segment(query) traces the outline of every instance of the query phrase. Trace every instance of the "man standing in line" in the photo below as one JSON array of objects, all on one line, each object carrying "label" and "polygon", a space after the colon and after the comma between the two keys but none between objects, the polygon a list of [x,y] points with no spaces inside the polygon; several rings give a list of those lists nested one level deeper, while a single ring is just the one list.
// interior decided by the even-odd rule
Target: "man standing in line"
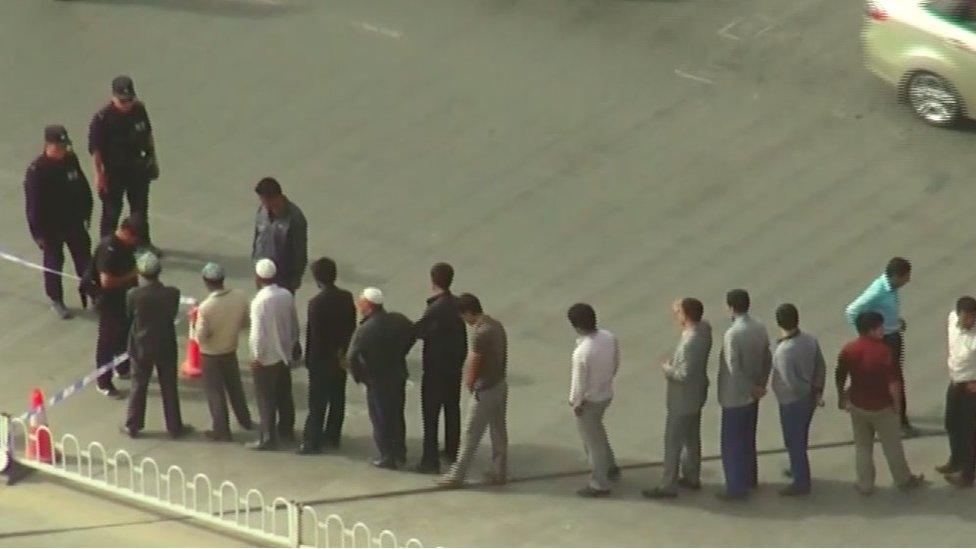
[{"label": "man standing in line", "polygon": [[423,374],[421,393],[424,434],[423,455],[416,471],[427,474],[440,474],[440,460],[438,444],[439,418],[442,408],[444,412],[445,438],[444,457],[451,462],[456,461],[460,443],[460,391],[464,361],[467,354],[467,334],[457,306],[457,300],[450,290],[454,275],[454,268],[448,263],[436,263],[430,271],[431,286],[433,294],[427,301],[427,307],[422,318],[416,324],[417,337],[423,340],[423,352],[422,356]]},{"label": "man standing in line", "polygon": [[371,462],[376,467],[386,469],[396,469],[406,463],[404,404],[407,373],[406,357],[415,342],[414,324],[402,314],[385,311],[383,293],[378,288],[365,288],[356,304],[363,318],[350,346],[349,363],[354,382],[366,384],[368,410],[373,429],[373,435],[379,456]]},{"label": "man standing in line", "polygon": [[678,486],[693,490],[700,490],[701,450],[701,410],[707,398],[708,385],[707,366],[712,344],[712,329],[709,323],[703,319],[703,305],[697,298],[685,298],[674,303],[673,310],[681,330],[679,342],[670,360],[661,364],[667,383],[667,416],[665,430],[665,445],[662,484],[657,488],[643,491],[643,496],[654,499],[677,497]]},{"label": "man standing in line", "polygon": [[202,277],[209,294],[198,308],[195,331],[201,354],[201,366],[205,392],[212,420],[212,429],[204,434],[213,441],[231,441],[227,401],[228,397],[239,425],[246,430],[254,429],[242,384],[237,355],[239,334],[249,326],[249,305],[247,296],[240,290],[226,288],[224,284],[225,272],[221,266],[211,262],[202,269]]},{"label": "man standing in line", "polygon": [[507,451],[508,443],[506,419],[508,388],[506,379],[508,356],[506,331],[501,323],[483,312],[480,300],[472,294],[466,293],[458,296],[458,307],[461,315],[467,325],[472,327],[472,341],[467,362],[468,372],[465,386],[473,394],[466,426],[464,440],[457,459],[447,474],[438,481],[438,485],[445,488],[458,488],[463,486],[473,458],[486,429],[490,431],[493,469],[485,478],[486,484],[501,485],[507,483]]},{"label": "man standing in line", "polygon": [[[311,271],[320,291],[308,302],[306,342],[306,365],[308,372],[308,415],[305,422],[303,441],[297,452],[301,454],[318,454],[323,444],[330,448],[338,448],[344,419],[347,373],[345,367],[346,352],[356,327],[356,310],[352,294],[336,286],[337,271],[335,262],[331,258],[322,257],[312,264]],[[325,421],[326,411],[329,417]]]},{"label": "man standing in line", "polygon": [[590,498],[608,496],[610,492],[610,480],[618,478],[620,473],[604,424],[604,415],[611,402],[613,394],[613,380],[620,365],[619,345],[615,335],[604,329],[598,329],[595,310],[589,304],[577,303],[570,307],[567,314],[570,323],[579,336],[572,356],[571,383],[569,399],[590,465],[591,474],[588,486],[577,491],[578,496]]},{"label": "man standing in line", "polygon": [[[66,320],[72,317],[64,302],[61,276],[52,271],[60,272],[64,265],[64,245],[66,244],[72,257],[76,272],[80,278],[84,276],[91,262],[91,242],[88,232],[93,203],[91,191],[87,180],[71,147],[71,142],[64,127],[59,125],[50,125],[44,129],[45,150],[28,166],[24,182],[27,220],[31,236],[42,252],[44,267],[50,270],[44,273],[44,287],[52,308],[59,317]],[[87,306],[87,294],[80,292],[82,307]]]},{"label": "man standing in line", "polygon": [[114,232],[122,210],[122,199],[125,194],[129,204],[130,214],[142,220],[139,236],[140,244],[159,256],[159,250],[152,245],[149,232],[148,203],[150,182],[160,177],[151,124],[144,104],[137,100],[132,79],[127,76],[118,76],[112,82],[112,97],[110,103],[97,112],[90,123],[88,149],[94,160],[97,188],[103,204],[99,235],[103,238]]},{"label": "man standing in line", "polygon": [[120,427],[120,431],[132,438],[136,438],[144,426],[148,386],[154,367],[157,371],[167,431],[173,439],[179,438],[192,431],[191,427],[182,423],[177,383],[177,347],[174,323],[179,310],[180,294],[178,289],[163,285],[159,279],[161,268],[158,258],[149,251],[139,257],[138,264],[140,279],[139,286],[128,291],[127,298],[127,310],[131,323],[128,347],[134,378],[125,424]]},{"label": "man standing in line", "polygon": [[252,244],[252,259],[255,263],[264,258],[272,260],[277,268],[276,284],[294,294],[300,286],[307,264],[307,224],[305,216],[299,207],[286,198],[278,181],[270,177],[265,177],[259,181],[255,188],[260,204],[256,214],[255,229]]},{"label": "man standing in line", "polygon": [[[122,221],[115,233],[103,238],[95,251],[91,279],[83,282],[88,284],[98,312],[98,338],[96,348],[96,369],[110,362],[125,351],[129,328],[126,310],[126,295],[129,289],[137,285],[138,276],[134,252],[138,239],[140,220],[130,217]],[[112,381],[113,373],[111,369],[97,378],[98,391],[109,398],[122,398]],[[129,379],[129,359],[119,364],[116,370],[122,379]]]},{"label": "man standing in line", "polygon": [[784,496],[800,496],[810,494],[811,480],[808,451],[809,428],[815,408],[820,405],[825,381],[825,364],[818,340],[814,336],[800,331],[798,311],[794,305],[787,303],[779,306],[776,311],[776,321],[781,331],[780,337],[773,347],[772,389],[779,403],[781,424],[785,446],[789,455],[792,484],[779,492]]},{"label": "man standing in line", "polygon": [[884,342],[891,348],[894,364],[897,369],[902,392],[900,400],[902,404],[900,421],[903,436],[909,438],[917,435],[917,430],[912,427],[907,416],[907,402],[905,393],[904,364],[904,334],[907,324],[900,315],[900,289],[910,282],[912,269],[909,261],[900,257],[894,257],[888,263],[884,273],[876,279],[847,307],[845,312],[848,322],[854,327],[857,318],[862,312],[873,311],[879,312],[884,320]]},{"label": "man standing in line", "polygon": [[946,395],[945,414],[945,427],[948,434],[950,457],[948,463],[935,469],[943,475],[946,481],[958,487],[973,487],[976,470],[976,299],[970,296],[965,296],[958,299],[954,311],[950,312],[948,319],[948,356],[949,384]]},{"label": "man standing in line", "polygon": [[299,338],[299,329],[294,297],[290,292],[276,284],[276,267],[272,260],[265,258],[258,261],[255,267],[257,292],[250,305],[250,324],[249,345],[252,358],[251,364],[261,423],[259,440],[248,444],[248,448],[261,451],[277,449],[279,440],[286,442],[294,439],[295,413],[289,369],[294,359],[293,350]]},{"label": "man standing in line", "polygon": [[727,305],[733,319],[732,324],[726,332],[720,356],[720,365],[718,377],[718,390],[719,402],[722,408],[721,434],[722,459],[727,491],[718,494],[718,498],[729,501],[745,499],[751,490],[758,486],[758,462],[756,450],[756,436],[759,401],[765,394],[771,367],[770,347],[766,327],[748,314],[750,303],[749,294],[740,288],[727,292]]},{"label": "man standing in line", "polygon": [[[902,406],[900,380],[897,368],[893,363],[891,350],[883,340],[886,331],[882,314],[875,311],[859,313],[855,321],[859,337],[845,346],[839,355],[835,377],[839,408],[850,413],[856,454],[857,490],[863,495],[872,495],[875,485],[875,470],[873,456],[875,436],[879,439],[892,476],[897,486],[904,490],[917,488],[924,485],[923,475],[912,475],[905,457],[899,425],[899,410]],[[849,375],[850,386],[846,387]]]}]

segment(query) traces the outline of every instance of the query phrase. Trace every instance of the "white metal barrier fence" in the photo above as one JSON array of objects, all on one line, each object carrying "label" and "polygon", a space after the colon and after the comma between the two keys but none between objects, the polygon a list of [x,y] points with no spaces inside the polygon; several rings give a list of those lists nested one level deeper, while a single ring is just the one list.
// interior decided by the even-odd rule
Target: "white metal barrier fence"
[{"label": "white metal barrier fence", "polygon": [[[207,475],[201,473],[190,477],[179,466],[171,465],[163,473],[159,464],[151,457],[144,457],[137,462],[129,452],[120,449],[110,454],[100,442],[90,442],[84,449],[75,435],[65,434],[56,443],[50,428],[39,426],[32,437],[24,420],[3,415],[0,420],[10,425],[0,425],[0,434],[9,428],[10,437],[0,437],[0,452],[7,451],[21,465],[152,507],[199,520],[211,526],[273,545],[295,547],[401,547],[398,537],[389,530],[383,530],[375,537],[370,528],[361,522],[356,522],[349,528],[339,515],[330,514],[322,521],[313,507],[279,497],[269,502],[259,490],[251,489],[243,493],[233,482],[225,481],[216,486]],[[42,441],[46,436],[52,443],[54,453],[52,463],[40,462]],[[417,539],[411,537],[402,547],[423,547]],[[11,436],[17,430],[23,434],[23,438]],[[29,454],[26,450],[31,444],[34,451]]]}]

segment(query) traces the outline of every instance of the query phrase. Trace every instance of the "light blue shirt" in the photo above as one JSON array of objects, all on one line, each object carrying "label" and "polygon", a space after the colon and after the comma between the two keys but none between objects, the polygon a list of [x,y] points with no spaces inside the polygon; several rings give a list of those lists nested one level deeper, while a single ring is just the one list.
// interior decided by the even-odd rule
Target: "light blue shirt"
[{"label": "light blue shirt", "polygon": [[897,333],[900,328],[900,304],[898,290],[892,286],[886,274],[882,274],[867,287],[861,295],[848,305],[845,312],[848,321],[854,328],[857,316],[864,312],[875,311],[883,315],[885,334]]}]

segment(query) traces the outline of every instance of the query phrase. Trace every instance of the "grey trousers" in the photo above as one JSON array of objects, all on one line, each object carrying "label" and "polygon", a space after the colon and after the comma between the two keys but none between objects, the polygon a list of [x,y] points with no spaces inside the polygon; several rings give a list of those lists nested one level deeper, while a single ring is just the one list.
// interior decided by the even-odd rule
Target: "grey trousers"
[{"label": "grey trousers", "polygon": [[701,413],[676,413],[668,411],[665,428],[664,439],[664,454],[663,471],[661,488],[668,491],[676,491],[679,478],[679,465],[683,478],[693,483],[700,482],[701,456],[701,437],[700,433]]},{"label": "grey trousers", "polygon": [[868,411],[850,405],[850,411],[856,455],[857,484],[859,489],[866,492],[873,491],[875,482],[875,469],[873,455],[875,433],[879,439],[894,482],[899,487],[910,481],[911,473],[904,453],[901,435],[901,422],[899,414],[891,407],[875,411]]},{"label": "grey trousers", "polygon": [[201,366],[205,392],[212,419],[212,431],[219,436],[230,436],[228,407],[227,402],[228,398],[237,420],[242,427],[249,428],[252,422],[242,384],[236,353],[216,355],[201,354]]},{"label": "grey trousers", "polygon": [[611,486],[608,477],[608,473],[611,468],[616,467],[616,461],[603,421],[605,413],[610,404],[610,399],[602,402],[584,402],[581,414],[575,417],[577,425],[591,469],[590,487],[599,490],[609,490]]},{"label": "grey trousers", "polygon": [[498,479],[507,479],[507,449],[508,443],[506,417],[508,391],[507,382],[503,380],[490,388],[475,392],[469,408],[468,417],[462,445],[457,459],[445,477],[452,480],[465,480],[473,458],[486,429],[491,432],[493,472]]}]

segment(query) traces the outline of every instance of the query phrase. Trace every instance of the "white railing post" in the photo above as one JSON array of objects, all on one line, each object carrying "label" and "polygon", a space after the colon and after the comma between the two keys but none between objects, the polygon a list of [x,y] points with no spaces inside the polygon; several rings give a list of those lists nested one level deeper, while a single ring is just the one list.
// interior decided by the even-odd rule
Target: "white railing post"
[{"label": "white railing post", "polygon": [[300,506],[296,501],[292,500],[288,508],[288,533],[289,543],[291,547],[301,547],[301,513],[299,512]]}]

